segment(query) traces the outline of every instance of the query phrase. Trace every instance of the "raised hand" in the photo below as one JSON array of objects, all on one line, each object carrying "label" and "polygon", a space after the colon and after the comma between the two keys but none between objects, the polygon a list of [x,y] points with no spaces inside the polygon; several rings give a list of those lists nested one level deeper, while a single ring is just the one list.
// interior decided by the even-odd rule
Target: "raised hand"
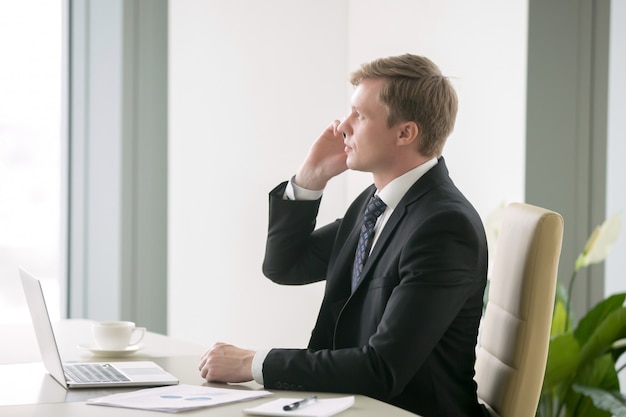
[{"label": "raised hand", "polygon": [[310,149],[308,154],[296,174],[295,183],[301,187],[312,190],[322,190],[330,179],[339,174],[347,170],[345,148],[343,134],[337,129],[341,121],[335,120],[321,135],[313,144]]}]

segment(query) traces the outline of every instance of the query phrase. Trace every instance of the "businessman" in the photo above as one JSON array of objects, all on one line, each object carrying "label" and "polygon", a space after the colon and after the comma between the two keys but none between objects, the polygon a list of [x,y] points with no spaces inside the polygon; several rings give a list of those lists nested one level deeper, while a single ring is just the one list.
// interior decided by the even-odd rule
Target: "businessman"
[{"label": "businessman", "polygon": [[[349,115],[332,123],[314,143],[294,177],[272,190],[269,196],[269,225],[263,273],[276,283],[294,285],[326,280],[325,294],[307,349],[276,349],[253,351],[222,343],[215,344],[203,355],[199,367],[202,377],[209,381],[240,382],[255,379],[269,389],[305,390],[361,394],[377,398],[423,416],[483,416],[486,411],[478,403],[474,378],[475,349],[487,272],[487,250],[485,234],[479,215],[450,179],[442,153],[446,141],[454,126],[457,110],[457,96],[447,77],[426,57],[407,54],[368,62],[351,75],[354,87]],[[322,194],[327,182],[348,169],[369,172],[374,182],[357,197],[340,220],[316,229],[315,222]]]}]

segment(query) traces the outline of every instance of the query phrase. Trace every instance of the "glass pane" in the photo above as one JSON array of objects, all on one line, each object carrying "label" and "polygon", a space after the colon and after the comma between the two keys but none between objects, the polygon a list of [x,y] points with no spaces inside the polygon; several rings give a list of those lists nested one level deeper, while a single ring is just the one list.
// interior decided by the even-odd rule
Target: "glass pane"
[{"label": "glass pane", "polygon": [[62,98],[62,0],[0,0],[0,307],[0,325],[30,321],[16,268],[23,267],[42,279],[51,317],[57,320],[61,314],[60,290],[62,265],[65,254],[64,235],[61,230],[63,181],[62,156],[61,114]]}]

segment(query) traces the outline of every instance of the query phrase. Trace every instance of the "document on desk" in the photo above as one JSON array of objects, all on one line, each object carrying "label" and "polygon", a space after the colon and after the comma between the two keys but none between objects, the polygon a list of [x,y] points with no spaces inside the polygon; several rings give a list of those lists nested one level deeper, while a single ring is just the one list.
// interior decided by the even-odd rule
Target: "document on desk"
[{"label": "document on desk", "polygon": [[86,404],[169,412],[178,412],[205,407],[209,407],[259,398],[272,395],[270,392],[261,390],[241,390],[188,385],[179,385],[145,389],[105,396],[88,400]]},{"label": "document on desk", "polygon": [[339,413],[351,407],[354,403],[354,396],[345,397],[326,399],[319,399],[312,403],[305,406],[292,409],[285,410],[285,407],[289,408],[289,405],[294,403],[294,398],[280,398],[252,408],[243,409],[244,414],[264,416],[281,416],[304,417],[329,417]]}]

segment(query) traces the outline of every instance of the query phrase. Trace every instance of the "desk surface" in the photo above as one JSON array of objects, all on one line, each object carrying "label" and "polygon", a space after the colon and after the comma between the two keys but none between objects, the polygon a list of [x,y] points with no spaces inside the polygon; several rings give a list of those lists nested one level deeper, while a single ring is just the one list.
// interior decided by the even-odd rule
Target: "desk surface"
[{"label": "desk surface", "polygon": [[[14,416],[79,417],[119,416],[164,416],[166,413],[86,405],[84,401],[90,398],[137,389],[133,388],[115,389],[83,389],[65,390],[48,375],[41,361],[34,334],[29,326],[3,326],[2,330],[4,337],[0,354],[0,416]],[[197,367],[204,347],[151,332],[146,333],[141,349],[132,355],[121,358],[106,358],[94,356],[89,352],[79,348],[77,344],[88,344],[90,336],[90,322],[86,320],[64,320],[55,325],[56,338],[64,361],[152,360],[179,378],[181,383],[185,384],[246,389],[263,389],[254,382],[243,384],[208,384],[200,377]],[[363,396],[355,396],[355,404],[349,409],[341,413],[341,417],[355,417],[380,416],[391,417],[414,416],[414,414],[382,402]],[[272,397],[186,412],[180,415],[207,416],[243,416],[242,409],[268,402]],[[344,396],[339,394],[276,391],[277,396],[299,398],[316,393],[320,398],[330,398]]]}]

